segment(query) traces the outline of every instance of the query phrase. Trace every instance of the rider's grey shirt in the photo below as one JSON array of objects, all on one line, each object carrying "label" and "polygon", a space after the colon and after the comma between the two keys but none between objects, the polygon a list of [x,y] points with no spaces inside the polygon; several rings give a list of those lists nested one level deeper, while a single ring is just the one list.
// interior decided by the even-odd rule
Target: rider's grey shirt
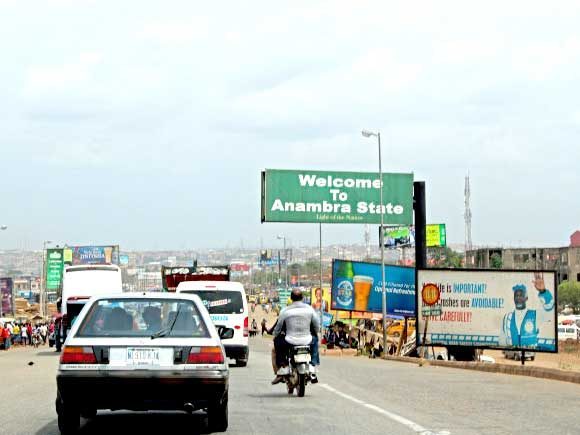
[{"label": "rider's grey shirt", "polygon": [[320,321],[319,317],[312,307],[302,302],[294,302],[281,311],[274,332],[274,336],[278,336],[280,333],[284,324],[286,327],[286,341],[291,344],[296,345],[306,345],[310,344],[312,339],[311,322],[315,333],[318,334],[320,329]]}]

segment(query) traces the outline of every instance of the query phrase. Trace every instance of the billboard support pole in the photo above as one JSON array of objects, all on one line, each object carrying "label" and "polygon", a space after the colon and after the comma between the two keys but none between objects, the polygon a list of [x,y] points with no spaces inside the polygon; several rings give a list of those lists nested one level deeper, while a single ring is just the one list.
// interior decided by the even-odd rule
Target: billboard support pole
[{"label": "billboard support pole", "polygon": [[[415,235],[415,264],[416,270],[423,269],[426,267],[426,215],[425,192],[425,182],[421,181],[416,181],[413,183],[414,199]],[[427,318],[423,335],[423,339],[421,345],[426,346],[426,340],[428,321],[428,316]],[[416,334],[420,334],[422,332],[416,330]],[[420,315],[417,311],[416,318]],[[418,293],[418,288],[415,289]],[[424,347],[425,351],[428,348]]]},{"label": "billboard support pole", "polygon": [[[322,268],[322,223],[319,223],[319,240],[320,268],[320,285],[321,295],[323,295],[323,278],[322,273],[323,275]],[[319,313],[321,321],[321,335],[323,331],[322,320],[323,322],[323,300],[320,305],[320,313]]]},{"label": "billboard support pole", "polygon": [[415,263],[416,269],[421,269],[426,268],[426,215],[425,192],[425,182],[421,181],[416,181],[413,183],[414,193],[414,203],[415,225]]}]

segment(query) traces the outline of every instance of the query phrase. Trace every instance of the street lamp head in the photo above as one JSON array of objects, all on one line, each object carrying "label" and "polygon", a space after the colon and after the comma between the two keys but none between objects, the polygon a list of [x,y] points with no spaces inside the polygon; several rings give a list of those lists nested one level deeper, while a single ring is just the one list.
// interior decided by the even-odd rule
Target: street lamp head
[{"label": "street lamp head", "polygon": [[280,239],[278,240],[283,239],[286,237],[283,235],[277,235],[277,239]]},{"label": "street lamp head", "polygon": [[1,225],[0,228],[0,230],[6,230],[8,228],[7,225]]},{"label": "street lamp head", "polygon": [[368,130],[362,130],[361,132],[363,136],[369,138],[367,137],[377,136],[377,133],[372,132]]}]

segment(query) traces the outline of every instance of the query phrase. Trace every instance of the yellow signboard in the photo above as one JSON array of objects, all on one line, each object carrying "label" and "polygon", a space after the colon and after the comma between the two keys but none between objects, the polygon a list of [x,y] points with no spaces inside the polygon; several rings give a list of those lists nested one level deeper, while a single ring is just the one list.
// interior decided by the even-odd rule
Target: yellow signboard
[{"label": "yellow signboard", "polygon": [[445,224],[430,224],[426,226],[426,243],[427,247],[442,247],[446,246],[446,229]]}]

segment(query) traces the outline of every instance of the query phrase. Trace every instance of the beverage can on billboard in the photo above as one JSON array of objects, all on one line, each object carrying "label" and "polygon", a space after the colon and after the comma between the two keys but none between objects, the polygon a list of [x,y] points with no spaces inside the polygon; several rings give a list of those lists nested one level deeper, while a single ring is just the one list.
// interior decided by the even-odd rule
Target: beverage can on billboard
[{"label": "beverage can on billboard", "polygon": [[336,296],[333,300],[333,309],[344,310],[352,310],[354,307],[354,271],[352,262],[346,261],[338,264],[336,276]]}]

